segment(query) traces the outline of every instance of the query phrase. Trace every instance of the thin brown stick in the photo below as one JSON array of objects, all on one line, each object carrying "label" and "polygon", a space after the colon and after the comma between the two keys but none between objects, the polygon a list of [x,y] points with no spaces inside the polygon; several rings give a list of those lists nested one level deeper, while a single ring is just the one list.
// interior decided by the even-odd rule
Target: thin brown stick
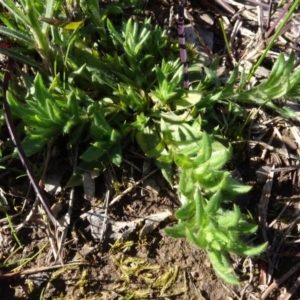
[{"label": "thin brown stick", "polygon": [[138,181],[133,185],[128,188],[120,194],[113,199],[109,204],[109,206],[111,206],[115,203],[119,201],[124,195],[128,193],[134,188],[144,181],[146,179],[152,175],[159,170],[157,169],[153,171],[140,180]]},{"label": "thin brown stick", "polygon": [[69,267],[79,265],[77,266],[84,265],[89,265],[89,263],[81,262],[77,262],[75,263],[71,263],[63,266],[61,265],[57,265],[42,267],[29,269],[5,274],[0,274],[0,280],[4,280],[6,279],[15,277],[20,276],[35,274],[35,273],[51,271],[56,269]]},{"label": "thin brown stick", "polygon": [[290,298],[298,288],[300,284],[300,277],[298,277],[296,281],[288,291],[285,296],[283,300],[287,300],[290,299]]},{"label": "thin brown stick", "polygon": [[21,161],[26,171],[32,185],[48,216],[53,225],[56,226],[57,222],[53,215],[51,208],[47,199],[43,191],[39,185],[34,175],[34,173],[29,161],[25,153],[17,134],[13,121],[9,105],[7,101],[7,95],[10,79],[11,81],[11,75],[13,67],[12,65],[13,63],[10,58],[5,70],[2,88],[3,100],[3,109],[8,130],[12,140],[16,148]]},{"label": "thin brown stick", "polygon": [[280,278],[279,279],[274,281],[262,294],[260,299],[262,300],[267,299],[268,295],[275,289],[285,281],[297,271],[300,267],[300,262],[297,264],[290,270],[286,273]]}]

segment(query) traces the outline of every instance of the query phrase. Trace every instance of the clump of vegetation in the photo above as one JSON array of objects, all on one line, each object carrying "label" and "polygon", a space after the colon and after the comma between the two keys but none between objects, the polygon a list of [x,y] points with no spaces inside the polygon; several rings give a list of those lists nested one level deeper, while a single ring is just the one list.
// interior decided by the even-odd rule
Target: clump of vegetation
[{"label": "clump of vegetation", "polygon": [[[178,55],[178,48],[169,47],[166,32],[157,25],[153,26],[149,18],[140,23],[132,18],[127,20],[118,18],[122,15],[122,4],[99,7],[99,0],[83,1],[74,6],[62,6],[62,1],[32,1],[28,0],[10,1],[1,1],[5,11],[1,16],[0,33],[6,36],[11,46],[7,48],[1,47],[0,52],[13,60],[16,65],[27,65],[29,69],[16,68],[8,90],[3,90],[2,96],[6,98],[14,117],[22,122],[20,134],[25,137],[21,143],[28,157],[39,151],[48,144],[54,145],[59,136],[68,136],[68,147],[78,146],[81,152],[80,161],[70,181],[81,177],[82,170],[104,170],[109,162],[120,167],[123,149],[131,142],[136,142],[145,154],[154,161],[172,188],[178,182],[178,196],[182,204],[175,214],[179,223],[165,232],[176,238],[185,238],[198,247],[206,250],[217,274],[225,281],[236,284],[238,280],[235,275],[227,257],[228,252],[244,255],[256,255],[264,251],[268,245],[250,246],[242,242],[242,237],[256,232],[257,226],[251,223],[236,205],[225,205],[239,195],[248,192],[250,188],[232,179],[225,166],[232,156],[232,149],[226,141],[222,143],[218,141],[218,131],[210,126],[217,117],[213,110],[216,105],[221,104],[229,108],[233,118],[239,117],[245,103],[267,107],[284,116],[293,117],[293,112],[276,106],[272,100],[294,92],[298,89],[300,81],[299,71],[291,72],[295,58],[292,54],[287,61],[280,55],[267,81],[249,90],[244,90],[245,78],[235,68],[226,83],[222,85],[216,74],[217,59],[201,74],[196,70],[197,60],[191,67],[194,79],[188,91],[182,88],[182,68]],[[178,171],[175,180],[173,172],[175,163]],[[70,17],[74,20],[62,22]],[[5,126],[3,118],[1,126]],[[1,75],[4,79],[4,69]]]}]

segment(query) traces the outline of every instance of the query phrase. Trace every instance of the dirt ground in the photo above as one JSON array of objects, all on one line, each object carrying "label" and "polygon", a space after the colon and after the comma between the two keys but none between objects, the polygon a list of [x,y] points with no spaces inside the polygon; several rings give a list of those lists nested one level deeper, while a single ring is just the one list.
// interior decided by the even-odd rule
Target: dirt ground
[{"label": "dirt ground", "polygon": [[[8,212],[12,217],[13,225],[17,227],[33,211],[33,215],[16,234],[22,248],[12,234],[11,227],[7,222],[5,212],[0,210],[0,299],[177,299],[204,299],[208,300],[249,299],[300,299],[300,291],[296,291],[300,282],[299,237],[299,214],[300,210],[299,197],[300,182],[298,169],[300,154],[292,128],[300,126],[298,121],[289,121],[269,115],[258,115],[254,125],[249,128],[249,141],[239,144],[234,144],[235,155],[230,165],[234,174],[245,183],[254,186],[248,194],[235,200],[245,213],[249,213],[260,226],[259,232],[248,241],[257,244],[267,240],[270,246],[266,254],[251,259],[231,256],[233,266],[242,283],[238,286],[231,286],[222,282],[215,274],[205,252],[197,249],[184,240],[173,239],[165,235],[163,229],[173,224],[172,215],[159,221],[145,236],[141,236],[147,217],[164,212],[173,213],[178,206],[178,201],[174,192],[157,172],[126,193],[130,181],[133,186],[145,175],[131,166],[133,165],[142,170],[145,159],[129,151],[125,153],[126,160],[115,174],[119,185],[115,185],[113,193],[124,193],[123,197],[108,209],[109,225],[102,242],[100,242],[94,228],[83,214],[103,204],[106,189],[106,177],[101,175],[95,179],[96,192],[91,202],[82,187],[77,187],[74,192],[74,205],[71,217],[71,227],[67,234],[62,253],[64,266],[58,261],[54,263],[48,238],[39,212],[33,210],[35,197],[33,191],[28,188],[28,181],[24,178],[21,164],[14,160],[9,166],[10,171],[0,170],[0,186],[6,198],[10,202]],[[68,209],[66,200],[71,198],[70,189],[63,189],[72,170],[66,150],[60,148],[50,165],[64,175],[59,179],[63,190],[54,196],[49,194],[52,203],[63,203],[58,213],[58,217],[64,215]],[[147,14],[153,16],[161,25],[168,15],[171,3],[163,1],[153,1],[147,8]],[[200,11],[213,15],[213,5],[218,13],[230,14],[221,6],[203,1],[201,4],[190,2],[191,13]],[[216,44],[220,42],[221,36],[214,28]],[[111,237],[113,232],[117,236],[127,236],[121,241]],[[269,172],[272,166],[283,168],[275,172]],[[41,157],[31,157],[30,161],[41,161]],[[269,166],[269,169],[261,170],[261,166]],[[254,131],[255,127],[259,127],[259,133]],[[20,213],[16,214],[16,207]]]},{"label": "dirt ground", "polygon": [[[84,193],[81,187],[75,190],[75,205],[71,224],[75,224],[67,237],[67,242],[64,248],[64,267],[56,263],[57,269],[52,269],[53,260],[45,230],[33,219],[17,234],[24,249],[18,248],[9,231],[2,228],[1,260],[7,267],[1,269],[1,274],[17,272],[8,279],[0,277],[0,293],[3,299],[221,299],[258,299],[267,286],[260,284],[262,274],[267,274],[272,262],[272,280],[281,278],[299,262],[297,244],[292,242],[298,231],[291,232],[291,237],[284,236],[284,231],[290,223],[297,222],[299,213],[298,192],[298,183],[293,184],[289,174],[285,173],[274,179],[268,207],[268,222],[275,219],[284,207],[285,211],[277,222],[277,226],[267,230],[268,240],[273,243],[269,253],[255,259],[231,257],[233,265],[241,281],[240,286],[230,286],[222,282],[215,274],[205,252],[197,249],[184,240],[176,240],[165,235],[163,229],[174,222],[169,218],[157,225],[159,227],[139,240],[139,236],[143,222],[134,229],[123,242],[106,239],[101,243],[91,236],[91,228],[86,220],[77,217],[91,206],[90,201],[84,199]],[[151,176],[151,185],[156,187],[154,192],[146,187],[141,197],[142,185],[137,186],[109,209],[109,217],[113,220],[127,222],[168,210],[174,212],[177,206],[177,202],[168,186],[158,174]],[[258,220],[259,208],[265,185],[257,183],[256,172],[262,164],[256,156],[262,149],[255,149],[249,152],[250,157],[245,157],[241,165],[236,166],[244,182],[253,185],[251,192],[236,201],[244,211],[250,210],[255,220]],[[280,295],[294,284],[298,277],[297,272],[280,286],[274,289],[267,299],[281,299]],[[103,189],[104,177],[100,176],[96,181],[96,198],[100,196]],[[30,199],[21,218],[12,219],[18,225],[30,211],[33,203]],[[12,194],[17,195],[18,180],[12,180]],[[291,299],[299,299],[300,294],[295,293]],[[263,239],[261,230],[255,239]],[[123,169],[131,169],[125,162]],[[5,243],[5,232],[9,235]],[[126,226],[119,231],[127,231]],[[68,198],[69,194],[65,193],[63,197]],[[18,188],[24,191],[24,185]],[[135,177],[142,176],[136,172]]]}]

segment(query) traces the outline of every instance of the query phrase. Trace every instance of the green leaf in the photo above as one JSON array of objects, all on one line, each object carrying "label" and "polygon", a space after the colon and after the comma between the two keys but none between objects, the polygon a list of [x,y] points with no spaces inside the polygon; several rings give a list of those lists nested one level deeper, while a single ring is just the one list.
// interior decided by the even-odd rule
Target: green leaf
[{"label": "green leaf", "polygon": [[214,237],[213,240],[213,241],[215,240],[219,241],[219,244],[222,245],[222,248],[225,248],[225,244],[226,246],[229,242],[230,244],[230,235],[229,235],[227,230],[225,229],[220,228],[216,228],[212,233]]},{"label": "green leaf", "polygon": [[28,17],[29,22],[29,26],[28,27],[34,39],[39,53],[44,61],[45,65],[47,66],[49,65],[49,61],[51,58],[50,45],[49,40],[47,35],[46,35],[42,32],[42,28],[40,22],[38,18],[39,14],[33,1],[27,0],[25,0],[25,8],[26,14]]},{"label": "green leaf", "polygon": [[183,169],[191,168],[193,165],[193,160],[182,154],[175,154],[174,157],[174,161],[177,165],[179,167]]},{"label": "green leaf", "polygon": [[[96,4],[97,9],[92,9],[94,17],[96,18],[98,17],[96,16],[100,14],[101,19],[102,23],[109,15],[113,15],[122,14],[123,12],[122,8],[118,5],[111,5],[105,9],[101,11],[99,9],[99,1],[95,0],[93,0]],[[99,11],[98,12],[97,15],[94,13],[95,11]],[[90,1],[88,1],[88,5],[89,4],[92,2]]]},{"label": "green leaf", "polygon": [[222,188],[224,190],[230,193],[236,194],[236,195],[245,193],[249,192],[252,187],[250,186],[245,185],[241,184],[237,181],[229,176],[227,176],[223,183]]},{"label": "green leaf", "polygon": [[230,251],[240,255],[247,256],[254,256],[259,254],[263,252],[267,249],[268,243],[265,243],[258,246],[250,246],[240,241],[241,242],[236,243],[231,249],[227,249]]},{"label": "green leaf", "polygon": [[223,252],[219,252],[214,250],[211,250],[207,251],[211,262],[214,269],[220,278],[221,278],[226,282],[232,284],[239,284],[239,282],[232,269],[229,263],[227,258]]},{"label": "green leaf", "polygon": [[266,83],[265,84],[264,83],[265,87],[270,87],[274,85],[279,81],[281,77],[284,72],[286,65],[284,57],[282,53],[280,53],[277,58],[277,59],[274,64],[268,79]]},{"label": "green leaf", "polygon": [[165,228],[164,230],[166,234],[172,237],[177,238],[185,238],[186,236],[186,227],[185,223],[180,223],[170,228]]},{"label": "green leaf", "polygon": [[0,26],[0,34],[6,35],[9,39],[14,39],[21,43],[25,44],[29,47],[35,48],[35,43],[33,39],[29,36],[25,34],[20,31],[12,29],[6,27]]},{"label": "green leaf", "polygon": [[45,87],[40,73],[37,73],[37,74],[34,80],[34,95],[40,106],[42,110],[47,110],[47,104],[46,100],[49,99],[54,100],[48,92]]},{"label": "green leaf", "polygon": [[282,76],[282,78],[288,78],[293,69],[295,60],[295,52],[291,52],[286,63]]},{"label": "green leaf", "polygon": [[143,131],[145,127],[150,119],[150,118],[145,116],[143,112],[137,115],[136,116],[136,121],[132,122],[131,125],[133,127],[140,131]]},{"label": "green leaf", "polygon": [[21,20],[24,24],[28,26],[29,24],[29,20],[27,16],[20,10],[18,6],[16,6],[14,1],[8,0],[4,0],[6,1],[1,1],[2,5],[8,9],[14,16],[16,19]]},{"label": "green leaf", "polygon": [[24,105],[20,103],[10,91],[7,91],[6,95],[8,104],[9,104],[13,114],[17,115],[20,118],[24,117],[24,115],[31,115],[31,111]]},{"label": "green leaf", "polygon": [[203,227],[205,223],[207,218],[206,217],[204,208],[204,204],[203,202],[204,200],[201,194],[201,192],[199,188],[196,188],[194,196],[194,200],[196,209],[196,217],[195,215],[196,220],[196,224],[201,228]]},{"label": "green leaf", "polygon": [[192,118],[189,111],[185,112],[180,115],[176,114],[175,113],[171,111],[167,112],[161,111],[163,110],[157,110],[159,111],[154,111],[149,114],[150,117],[157,118],[162,118],[169,123],[177,123],[188,122],[192,120]]},{"label": "green leaf", "polygon": [[111,162],[115,165],[119,167],[121,167],[120,166],[122,162],[122,150],[120,144],[121,143],[116,142],[109,150],[109,157]]},{"label": "green leaf", "polygon": [[22,142],[22,146],[27,156],[30,156],[34,154],[43,148],[46,144],[48,140],[47,138],[37,137],[33,138],[35,137],[26,136]]},{"label": "green leaf", "polygon": [[16,50],[8,48],[0,47],[0,53],[15,60],[24,64],[29,65],[33,67],[38,69],[41,68],[41,64],[37,62],[30,57],[23,54],[18,50]]},{"label": "green leaf", "polygon": [[193,233],[187,226],[186,228],[186,239],[191,243],[195,245],[199,244],[198,243]]},{"label": "green leaf", "polygon": [[73,91],[72,93],[68,95],[67,104],[68,107],[71,113],[76,121],[79,120],[79,113],[78,109],[79,104]]},{"label": "green leaf", "polygon": [[[211,196],[205,207],[205,212],[210,215],[215,215],[218,210],[219,210],[222,200],[222,195],[220,191],[221,190],[219,190]],[[219,218],[218,219],[219,221]]]},{"label": "green leaf", "polygon": [[137,56],[142,48],[143,45],[150,35],[150,31],[149,30],[146,34],[142,35],[139,43],[135,46],[134,51],[134,55]]},{"label": "green leaf", "polygon": [[205,234],[204,229],[203,231],[201,227],[196,234],[195,237],[197,242],[197,246],[201,249],[206,249],[206,248],[208,244],[205,238]]},{"label": "green leaf", "polygon": [[192,107],[193,107],[198,104],[201,100],[202,96],[202,93],[197,93],[192,91],[188,91],[184,98],[178,98],[171,103],[175,105],[175,109],[176,111],[186,109]]},{"label": "green leaf", "polygon": [[156,166],[161,170],[162,174],[171,187],[173,187],[173,180],[174,180],[173,176],[173,172],[172,159],[170,156],[166,155],[164,156],[160,156],[155,162]]},{"label": "green leaf", "polygon": [[212,152],[212,147],[211,140],[209,136],[206,132],[203,132],[202,138],[201,141],[201,148],[196,157],[194,160],[194,166],[195,168],[206,162],[211,158]]},{"label": "green leaf", "polygon": [[194,128],[190,125],[186,123],[181,123],[180,125],[178,124],[171,124],[169,125],[169,129],[172,133],[172,140],[181,144],[182,144],[189,141],[190,142],[194,142],[199,143],[204,133]]},{"label": "green leaf", "polygon": [[194,189],[194,182],[191,180],[190,171],[185,169],[181,171],[178,188],[178,191],[187,197],[189,197],[192,192]]},{"label": "green leaf", "polygon": [[120,45],[123,45],[123,39],[120,34],[116,31],[113,25],[109,19],[107,19],[107,27],[114,39],[118,41]]},{"label": "green leaf", "polygon": [[89,162],[97,160],[100,157],[105,153],[108,149],[107,143],[105,143],[95,142],[80,156],[82,160]]},{"label": "green leaf", "polygon": [[96,104],[93,113],[93,123],[91,124],[90,131],[92,135],[96,140],[101,141],[107,140],[110,136],[111,138],[113,130],[109,124],[105,117],[100,110],[100,109]]},{"label": "green leaf", "polygon": [[163,136],[164,141],[167,142],[172,140],[172,134],[168,127],[167,123],[165,122],[163,118],[160,121],[160,129]]},{"label": "green leaf", "polygon": [[54,102],[48,99],[46,99],[47,110],[49,118],[55,123],[61,126],[62,129],[63,127],[67,121],[67,120],[65,116],[67,115],[62,114],[59,109],[55,102],[54,100]]},{"label": "green leaf", "polygon": [[195,178],[195,179],[201,187],[212,191],[216,191],[220,189],[222,187],[223,183],[224,180],[229,176],[229,172],[219,171],[213,171],[215,172],[211,172],[204,176],[202,175],[194,175],[193,178]]},{"label": "green leaf", "polygon": [[223,167],[229,160],[232,156],[232,149],[231,145],[226,149],[225,149],[217,151],[213,151],[212,154],[211,158],[209,160],[210,167],[215,170],[217,170]]},{"label": "green leaf", "polygon": [[200,151],[201,147],[201,143],[198,141],[184,141],[182,142],[176,142],[177,150],[177,154],[182,154],[186,156],[193,156]]},{"label": "green leaf", "polygon": [[195,201],[190,201],[181,207],[176,210],[175,214],[175,218],[179,220],[183,220],[187,219],[191,217],[195,214],[195,207],[196,209]]},{"label": "green leaf", "polygon": [[167,152],[165,143],[162,141],[160,141],[159,144],[156,145],[156,147],[147,152],[146,153],[147,156],[151,158],[163,157],[168,156],[168,152]]},{"label": "green leaf", "polygon": [[138,131],[135,136],[137,142],[139,146],[143,151],[145,153],[150,157],[156,158],[161,156],[162,150],[164,149],[164,145],[160,140],[156,132],[149,127],[145,127],[143,131]]},{"label": "green leaf", "polygon": [[258,226],[255,224],[250,223],[244,220],[240,220],[236,228],[237,232],[241,235],[249,234],[253,234],[257,232]]},{"label": "green leaf", "polygon": [[66,188],[70,188],[82,185],[82,174],[75,173],[73,174],[72,175],[68,181],[66,185]]},{"label": "green leaf", "polygon": [[242,216],[239,208],[235,205],[233,211],[227,211],[222,215],[218,217],[217,221],[220,227],[227,228],[227,229],[232,228],[234,228],[233,229],[237,227],[240,220]]}]

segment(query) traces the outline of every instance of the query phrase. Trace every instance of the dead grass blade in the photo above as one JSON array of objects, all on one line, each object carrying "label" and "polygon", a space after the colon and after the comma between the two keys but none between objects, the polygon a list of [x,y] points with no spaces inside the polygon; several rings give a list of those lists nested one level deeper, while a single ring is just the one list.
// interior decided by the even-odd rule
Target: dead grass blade
[{"label": "dead grass blade", "polygon": [[300,263],[297,263],[291,270],[286,273],[280,278],[272,283],[262,294],[260,299],[263,300],[267,299],[267,298],[270,293],[284,282],[297,271],[300,267]]},{"label": "dead grass blade", "polygon": [[[27,275],[33,274],[41,272],[46,272],[61,268],[63,267],[60,265],[53,265],[51,266],[41,267],[24,270],[5,274],[0,274],[0,280],[4,280],[10,278]],[[72,266],[89,265],[89,263],[81,262],[78,262],[74,263],[65,264],[63,268],[71,267]]]}]

